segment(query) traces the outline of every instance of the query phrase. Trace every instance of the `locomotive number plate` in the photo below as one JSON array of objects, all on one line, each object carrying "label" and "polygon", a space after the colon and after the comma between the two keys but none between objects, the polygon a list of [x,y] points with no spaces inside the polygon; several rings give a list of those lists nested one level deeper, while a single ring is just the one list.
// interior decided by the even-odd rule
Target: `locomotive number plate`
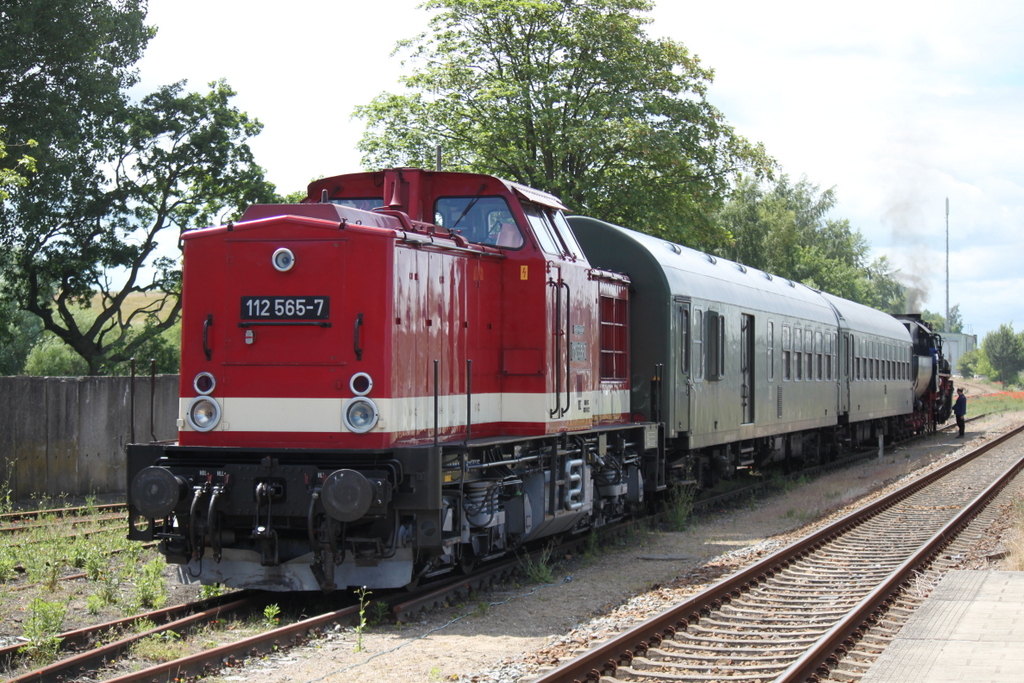
[{"label": "locomotive number plate", "polygon": [[241,318],[249,320],[324,320],[329,319],[329,296],[309,296],[305,297],[293,296],[242,296],[241,301]]}]

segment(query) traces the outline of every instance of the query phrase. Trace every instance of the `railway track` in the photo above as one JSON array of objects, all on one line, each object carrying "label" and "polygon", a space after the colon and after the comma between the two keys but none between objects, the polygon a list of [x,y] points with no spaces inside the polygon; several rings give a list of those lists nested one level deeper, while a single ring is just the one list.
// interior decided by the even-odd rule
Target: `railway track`
[{"label": "railway track", "polygon": [[[62,683],[111,665],[128,653],[132,645],[148,637],[173,631],[178,637],[200,625],[235,615],[258,614],[270,601],[288,599],[288,594],[241,592],[217,601],[205,601],[181,605],[62,634],[64,651],[80,651],[42,668],[18,674],[4,683]],[[299,644],[320,634],[332,624],[356,624],[364,607],[353,596],[343,607],[248,637],[231,641],[199,653],[105,680],[109,683],[128,683],[175,680],[205,675],[222,668],[235,666],[245,659]],[[481,590],[487,585],[506,578],[519,569],[519,558],[486,567],[469,575],[450,578],[409,592],[397,591],[380,599],[394,618],[400,622],[414,614]],[[121,637],[102,645],[95,644],[113,633],[120,633],[148,621],[159,625]],[[16,660],[20,645],[0,648],[0,666]]]},{"label": "railway track", "polygon": [[916,598],[899,596],[923,571],[941,572],[941,552],[1024,464],[1024,443],[1017,436],[1024,428],[1019,427],[891,494],[712,586],[537,678],[534,683],[592,682],[612,673],[618,680],[723,682],[730,681],[791,683],[823,680],[835,671],[838,680],[855,681],[890,633],[911,612]]},{"label": "railway track", "polygon": [[[286,646],[301,643],[333,623],[355,623],[360,606],[352,604],[330,612],[235,642],[227,643],[212,650],[113,679],[119,681],[139,681],[162,680],[202,675],[225,666],[231,667],[247,657],[265,653]],[[133,643],[153,635],[170,631],[183,633],[199,624],[235,613],[256,612],[271,598],[252,596],[242,599],[236,595],[232,604],[200,607],[194,604],[170,608],[176,614],[164,616],[163,610],[131,620],[147,619],[160,625],[129,637],[121,638],[101,649],[78,653],[73,657],[41,669],[23,674],[11,681],[65,681],[109,663],[124,655]],[[435,584],[413,593],[401,593],[384,599],[396,620],[403,621],[413,613],[452,601],[453,597],[463,597],[516,571],[520,565],[519,559],[513,559],[472,574]],[[70,633],[62,635],[69,649],[80,649],[96,642],[101,632],[131,627],[128,619],[116,623],[104,624],[87,630],[87,634]],[[0,649],[0,665],[4,662],[14,648]],[[558,554],[571,550],[568,546],[558,549]],[[749,495],[752,490],[744,489],[744,495]],[[838,462],[825,467],[845,464]]]}]

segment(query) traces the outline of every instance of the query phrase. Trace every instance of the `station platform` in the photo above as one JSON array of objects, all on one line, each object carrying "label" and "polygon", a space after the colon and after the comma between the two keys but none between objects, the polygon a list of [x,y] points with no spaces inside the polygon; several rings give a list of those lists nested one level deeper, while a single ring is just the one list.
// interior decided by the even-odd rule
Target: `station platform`
[{"label": "station platform", "polygon": [[1000,571],[951,571],[945,575],[930,596],[909,620],[879,658],[861,679],[861,683],[946,683],[968,681],[975,683],[1021,683],[1024,679],[1024,572]]}]

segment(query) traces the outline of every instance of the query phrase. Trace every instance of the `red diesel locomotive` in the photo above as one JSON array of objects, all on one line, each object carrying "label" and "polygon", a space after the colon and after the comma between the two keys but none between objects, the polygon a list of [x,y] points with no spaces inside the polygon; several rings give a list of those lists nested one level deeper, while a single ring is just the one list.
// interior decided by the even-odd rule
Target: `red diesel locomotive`
[{"label": "red diesel locomotive", "polygon": [[628,514],[648,496],[681,481],[709,482],[738,468],[780,459],[802,462],[828,457],[851,442],[923,428],[910,419],[924,405],[913,383],[920,372],[935,389],[940,368],[915,350],[930,340],[884,314],[745,267],[591,219],[567,218],[557,197],[486,175],[394,169],[314,181],[304,204],[251,206],[237,223],[185,233],[179,438],[176,444],[131,444],[128,449],[128,501],[133,539],[154,540],[185,581],[284,591],[398,587],[504,554],[530,540],[597,527]]},{"label": "red diesel locomotive", "polygon": [[[129,447],[130,504],[134,512],[164,523],[131,537],[160,539],[162,553],[199,581],[280,590],[303,590],[352,585],[391,587],[506,552],[511,544],[621,515],[642,496],[640,460],[659,455],[658,425],[632,422],[628,413],[627,278],[589,266],[554,196],[482,175],[402,169],[324,179],[310,186],[310,196],[324,201],[290,206],[252,206],[236,224],[185,233],[179,444]],[[590,498],[591,476],[601,481],[601,500]]]}]

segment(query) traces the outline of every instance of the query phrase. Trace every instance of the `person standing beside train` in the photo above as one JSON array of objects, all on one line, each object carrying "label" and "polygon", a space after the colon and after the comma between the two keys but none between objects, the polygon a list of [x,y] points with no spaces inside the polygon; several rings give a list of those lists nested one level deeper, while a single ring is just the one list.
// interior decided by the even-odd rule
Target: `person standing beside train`
[{"label": "person standing beside train", "polygon": [[965,433],[965,415],[967,407],[967,401],[963,387],[957,389],[957,397],[953,407],[953,411],[959,431],[957,438],[963,438]]}]

